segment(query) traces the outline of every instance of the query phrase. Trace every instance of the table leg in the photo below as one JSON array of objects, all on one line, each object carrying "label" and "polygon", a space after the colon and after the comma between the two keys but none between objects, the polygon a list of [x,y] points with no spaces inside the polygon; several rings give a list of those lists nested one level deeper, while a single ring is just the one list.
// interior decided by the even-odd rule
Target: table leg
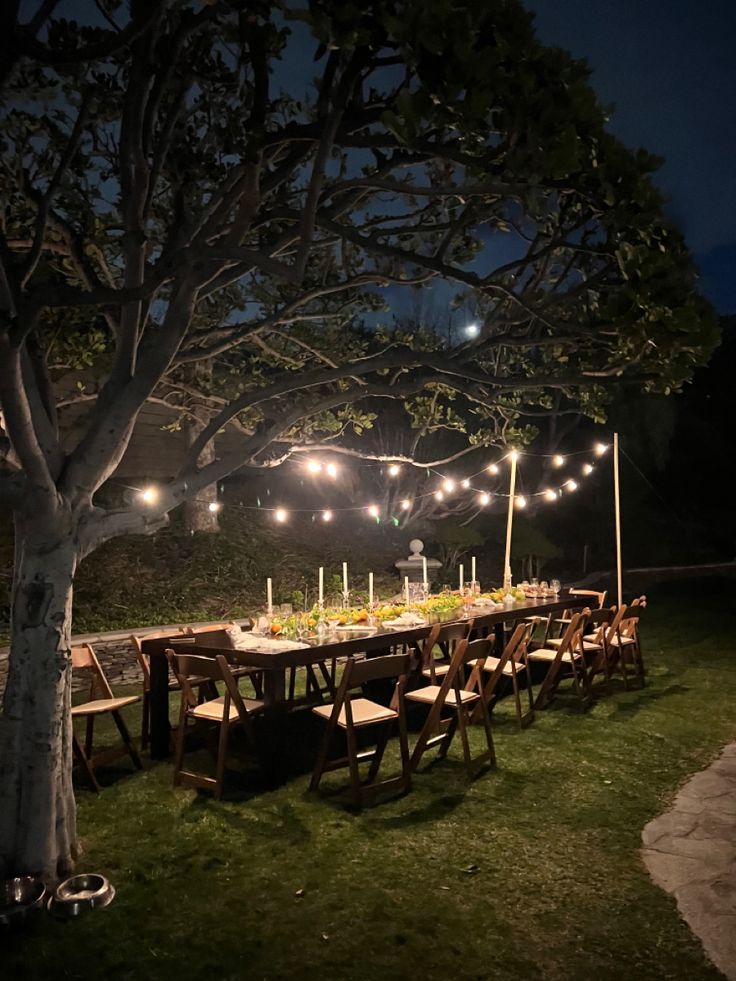
[{"label": "table leg", "polygon": [[169,665],[166,656],[162,653],[150,655],[150,754],[152,759],[163,759],[170,755],[170,736],[171,730],[169,718]]}]

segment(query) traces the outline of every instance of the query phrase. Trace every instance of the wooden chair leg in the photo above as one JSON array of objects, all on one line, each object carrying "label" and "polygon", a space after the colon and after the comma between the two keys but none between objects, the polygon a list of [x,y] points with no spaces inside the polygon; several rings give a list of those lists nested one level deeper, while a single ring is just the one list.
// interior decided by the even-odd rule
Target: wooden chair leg
[{"label": "wooden chair leg", "polygon": [[93,755],[94,715],[88,715],[86,721],[85,748],[85,754],[89,760]]},{"label": "wooden chair leg", "polygon": [[183,712],[180,715],[179,724],[177,728],[174,765],[174,786],[180,785],[180,774],[182,770],[185,744],[186,728],[186,718]]},{"label": "wooden chair leg", "polygon": [[366,784],[370,784],[374,782],[376,778],[383,758],[390,734],[391,723],[387,722],[381,728],[381,732],[370,765],[366,780]]},{"label": "wooden chair leg", "polygon": [[519,727],[523,728],[523,714],[519,686],[515,667],[512,663],[512,684]]},{"label": "wooden chair leg", "polygon": [[401,713],[398,722],[400,755],[402,766],[402,775],[405,792],[410,792],[412,784],[411,765],[410,759],[407,728],[405,714]]},{"label": "wooden chair leg", "polygon": [[229,730],[229,726],[227,722],[223,721],[220,725],[220,729],[218,743],[218,751],[216,769],[216,781],[214,793],[215,799],[220,800],[223,794],[225,765],[227,753]]},{"label": "wooden chair leg", "polygon": [[150,693],[147,689],[143,691],[142,704],[141,735],[140,745],[142,751],[148,748],[150,736]]},{"label": "wooden chair leg", "polygon": [[73,736],[73,746],[74,752],[86,776],[90,783],[93,790],[98,793],[102,790],[95,776],[94,770],[79,741],[75,733]]},{"label": "wooden chair leg", "polygon": [[331,742],[333,737],[334,727],[328,723],[325,727],[322,740],[315,764],[309,787],[309,791],[316,791],[318,788],[327,763],[328,755]]},{"label": "wooden chair leg", "polygon": [[496,767],[496,762],[495,746],[493,738],[490,714],[487,705],[483,702],[482,709],[482,715],[489,757],[489,763],[491,767]]},{"label": "wooden chair leg", "polygon": [[128,752],[136,768],[142,769],[142,762],[130,736],[127,726],[119,711],[114,711],[111,713]]},{"label": "wooden chair leg", "polygon": [[462,744],[464,760],[468,773],[472,775],[473,769],[472,756],[469,743],[466,719],[466,714],[462,706],[459,704],[456,711],[457,715],[457,726],[459,730]]},{"label": "wooden chair leg", "polygon": [[353,796],[356,807],[360,809],[362,805],[362,800],[358,758],[356,737],[355,732],[351,725],[346,730],[348,758]]}]

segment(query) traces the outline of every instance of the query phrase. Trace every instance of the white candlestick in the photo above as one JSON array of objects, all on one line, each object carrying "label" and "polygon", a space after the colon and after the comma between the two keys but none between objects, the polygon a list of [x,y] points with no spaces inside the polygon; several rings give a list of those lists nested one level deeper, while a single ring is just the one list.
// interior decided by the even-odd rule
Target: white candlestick
[{"label": "white candlestick", "polygon": [[343,591],[346,595],[348,592],[348,569],[347,562],[343,562]]},{"label": "white candlestick", "polygon": [[459,589],[462,591],[464,587],[464,566],[461,562],[459,565]]},{"label": "white candlestick", "polygon": [[319,593],[318,598],[319,604],[322,605],[324,601],[324,567],[319,567],[319,584],[318,589]]},{"label": "white candlestick", "polygon": [[369,605],[372,606],[374,598],[374,574],[370,571],[368,579]]},{"label": "white candlestick", "polygon": [[425,556],[422,556],[423,570],[423,583],[426,590],[428,583],[428,577],[427,560]]},{"label": "white candlestick", "polygon": [[273,610],[272,578],[267,578],[267,607],[269,614],[272,614]]},{"label": "white candlestick", "polygon": [[405,576],[404,581],[405,603],[407,606],[410,604],[409,591],[409,580],[408,576]]},{"label": "white candlestick", "polygon": [[471,560],[471,579],[473,583],[476,582],[476,557],[472,555]]}]

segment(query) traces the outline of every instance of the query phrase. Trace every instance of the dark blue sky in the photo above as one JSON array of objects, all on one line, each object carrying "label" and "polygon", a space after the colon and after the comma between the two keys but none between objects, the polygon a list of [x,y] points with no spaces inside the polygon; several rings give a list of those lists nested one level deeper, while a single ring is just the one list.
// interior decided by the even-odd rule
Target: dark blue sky
[{"label": "dark blue sky", "polygon": [[736,0],[550,0],[525,0],[527,8],[535,11],[538,35],[544,42],[558,45],[587,60],[593,70],[592,84],[602,103],[615,105],[609,128],[630,146],[642,146],[666,158],[656,182],[669,199],[669,212],[686,236],[701,269],[703,290],[722,313],[736,313],[736,46]]}]

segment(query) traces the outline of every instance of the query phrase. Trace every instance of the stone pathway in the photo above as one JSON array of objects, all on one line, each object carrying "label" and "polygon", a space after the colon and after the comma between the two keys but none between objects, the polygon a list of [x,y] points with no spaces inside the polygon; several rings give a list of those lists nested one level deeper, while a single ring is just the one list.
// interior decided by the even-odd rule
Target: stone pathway
[{"label": "stone pathway", "polygon": [[727,978],[736,981],[736,742],[726,746],[717,760],[705,770],[693,776],[677,795],[671,809],[646,825],[642,833],[642,857],[655,883],[676,898],[680,913],[701,941],[708,956]]}]

